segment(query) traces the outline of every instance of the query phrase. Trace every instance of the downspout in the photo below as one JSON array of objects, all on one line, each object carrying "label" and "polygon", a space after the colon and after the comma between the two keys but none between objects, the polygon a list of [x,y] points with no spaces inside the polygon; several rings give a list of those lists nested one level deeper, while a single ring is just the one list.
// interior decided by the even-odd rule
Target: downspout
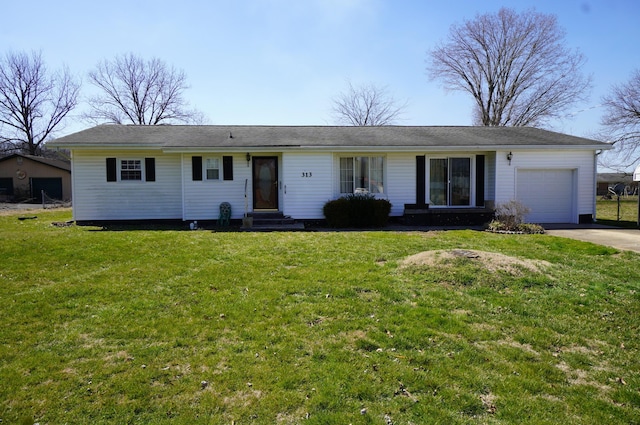
[{"label": "downspout", "polygon": [[592,187],[593,193],[592,200],[593,204],[592,209],[593,213],[592,222],[596,223],[597,219],[597,209],[596,211],[597,205],[597,161],[598,157],[602,152],[602,150],[598,151],[595,151],[594,156],[593,180]]},{"label": "downspout", "polygon": [[181,173],[181,187],[182,209],[182,220],[184,221],[186,220],[185,215],[186,211],[185,210],[185,190],[184,161],[184,153],[181,153],[181,159],[180,163],[181,165],[180,169]]},{"label": "downspout", "polygon": [[72,215],[72,219],[77,222],[76,215],[76,210],[74,200],[78,198],[76,198],[76,189],[77,185],[76,185],[74,180],[77,174],[76,175],[75,169],[74,152],[73,150],[70,151],[71,167],[71,179],[70,177],[71,185],[71,195]]}]

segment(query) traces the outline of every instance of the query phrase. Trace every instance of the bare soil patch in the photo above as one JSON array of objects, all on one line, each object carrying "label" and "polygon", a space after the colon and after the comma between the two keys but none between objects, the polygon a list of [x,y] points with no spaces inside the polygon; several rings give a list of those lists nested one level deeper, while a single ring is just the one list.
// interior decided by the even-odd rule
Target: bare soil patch
[{"label": "bare soil patch", "polygon": [[42,209],[42,206],[37,204],[13,203],[0,203],[0,215],[10,215],[22,212],[31,211],[39,209]]},{"label": "bare soil patch", "polygon": [[[25,213],[30,214],[34,212],[40,211],[44,211],[44,210],[41,204],[25,203],[8,203],[4,202],[0,204],[0,216],[12,215],[17,214]],[[71,207],[56,207],[47,205],[46,211],[47,210],[55,208],[57,210],[71,210]]]},{"label": "bare soil patch", "polygon": [[465,258],[478,263],[490,271],[503,271],[513,275],[518,275],[524,270],[537,273],[544,273],[551,263],[541,260],[523,259],[498,253],[482,251],[457,249],[453,250],[443,250],[425,251],[405,258],[400,264],[401,267],[415,266],[435,266],[447,264],[456,259]]}]

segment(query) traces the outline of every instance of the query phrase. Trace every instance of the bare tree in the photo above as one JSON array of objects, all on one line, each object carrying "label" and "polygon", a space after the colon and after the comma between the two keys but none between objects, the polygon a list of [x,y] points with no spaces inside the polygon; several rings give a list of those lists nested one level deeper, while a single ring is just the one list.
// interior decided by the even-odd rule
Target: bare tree
[{"label": "bare tree", "polygon": [[[640,69],[636,69],[627,83],[613,86],[610,94],[602,98],[605,114],[602,119],[602,123],[606,130],[606,138],[615,144],[614,153],[617,154],[614,162],[623,162],[615,165],[625,168],[634,164],[640,159]],[[614,164],[607,164],[607,166],[614,168]]]},{"label": "bare tree", "polygon": [[517,126],[542,125],[551,119],[563,116],[566,110],[576,102],[584,100],[591,85],[591,79],[583,76],[580,70],[585,61],[582,55],[565,47],[565,32],[559,27],[555,15],[538,13],[532,10],[521,13],[503,7],[497,14],[478,15],[473,19],[451,27],[448,41],[429,52],[428,69],[429,77],[443,81],[445,89],[468,92],[475,99],[474,122],[487,126]]},{"label": "bare tree", "polygon": [[7,53],[0,61],[0,145],[9,150],[35,155],[40,153],[45,142],[54,135],[55,131],[61,129],[66,116],[76,107],[80,85],[71,75],[66,67],[57,72],[48,73],[40,52],[29,53]]},{"label": "bare tree", "polygon": [[344,92],[340,93],[337,97],[333,99],[333,112],[334,118],[338,123],[355,126],[381,126],[394,124],[403,114],[407,104],[406,102],[401,104],[388,94],[386,87],[377,86],[371,83],[355,87],[349,82],[349,88]]},{"label": "bare tree", "polygon": [[120,124],[127,123],[139,125],[156,125],[176,122],[187,123],[201,123],[205,121],[204,116],[201,112],[190,109],[188,103],[184,98],[184,91],[188,89],[185,72],[166,65],[161,59],[153,58],[147,61],[131,53],[123,56],[118,56],[112,61],[105,60],[99,63],[95,69],[89,73],[89,81],[99,89],[99,93],[89,99],[90,111],[84,114],[84,118],[95,123],[106,122]]}]

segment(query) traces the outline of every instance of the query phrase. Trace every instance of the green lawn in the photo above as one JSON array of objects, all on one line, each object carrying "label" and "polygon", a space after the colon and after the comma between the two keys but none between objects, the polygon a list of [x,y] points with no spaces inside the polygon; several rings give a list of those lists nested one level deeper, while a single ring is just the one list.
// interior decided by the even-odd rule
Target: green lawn
[{"label": "green lawn", "polygon": [[[425,232],[329,232],[261,233],[121,229],[112,232],[90,227],[55,227],[51,223],[70,220],[70,212],[38,211],[36,219],[18,220],[17,215],[0,216],[0,322],[0,419],[3,424],[123,424],[127,423],[228,424],[410,424],[592,424],[640,424],[640,255],[596,245],[542,235],[502,235],[471,231]],[[462,249],[480,252],[480,258],[458,257],[403,267],[402,259],[426,251]],[[492,259],[485,252],[504,255]]]},{"label": "green lawn", "polygon": [[616,198],[608,200],[600,199],[596,200],[597,218],[599,223],[623,227],[637,228],[638,218],[638,196],[630,196],[628,197],[621,197],[620,202],[620,207],[618,212],[618,202]]}]

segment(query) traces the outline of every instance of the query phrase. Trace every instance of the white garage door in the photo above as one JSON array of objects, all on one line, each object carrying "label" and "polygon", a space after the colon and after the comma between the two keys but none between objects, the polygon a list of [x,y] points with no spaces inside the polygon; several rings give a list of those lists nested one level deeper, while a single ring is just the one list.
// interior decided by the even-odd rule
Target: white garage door
[{"label": "white garage door", "polygon": [[517,174],[516,199],[528,207],[531,211],[526,220],[532,223],[573,223],[578,221],[573,207],[575,190],[574,185],[573,170],[559,169],[537,169],[533,170],[520,169]]}]

